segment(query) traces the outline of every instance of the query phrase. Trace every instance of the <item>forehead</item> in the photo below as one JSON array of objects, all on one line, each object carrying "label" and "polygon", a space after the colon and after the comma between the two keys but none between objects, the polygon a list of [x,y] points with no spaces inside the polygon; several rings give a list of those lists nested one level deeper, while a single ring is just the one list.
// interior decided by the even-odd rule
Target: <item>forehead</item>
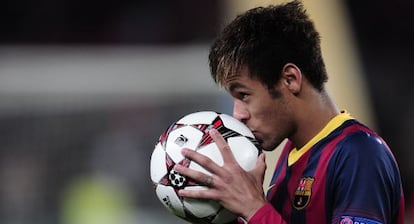
[{"label": "forehead", "polygon": [[235,75],[229,76],[225,79],[223,83],[223,87],[228,91],[232,91],[237,88],[245,87],[248,85],[246,84],[245,83],[245,76],[238,74],[239,75]]},{"label": "forehead", "polygon": [[226,91],[231,92],[238,90],[251,90],[256,89],[260,86],[261,87],[263,87],[263,85],[258,79],[254,78],[251,77],[245,74],[243,75],[232,76],[231,78],[226,79],[224,86],[224,89],[225,87]]},{"label": "forehead", "polygon": [[249,80],[251,79],[248,73],[248,69],[244,68],[240,69],[236,72],[230,75],[230,73],[223,81],[223,87],[228,91],[234,90],[236,88],[247,87],[248,85]]}]

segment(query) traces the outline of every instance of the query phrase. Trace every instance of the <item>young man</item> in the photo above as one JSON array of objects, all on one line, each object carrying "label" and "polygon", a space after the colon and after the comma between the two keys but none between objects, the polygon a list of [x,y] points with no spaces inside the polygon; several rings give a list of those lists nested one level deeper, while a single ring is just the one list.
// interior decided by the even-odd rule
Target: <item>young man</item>
[{"label": "young man", "polygon": [[209,190],[195,191],[182,190],[178,193],[183,197],[204,198],[219,200],[221,204],[251,224],[304,223],[363,223],[367,224],[388,223],[403,223],[404,213],[404,204],[401,180],[397,164],[387,144],[376,133],[353,118],[345,111],[339,111],[325,89],[324,83],[328,80],[320,48],[320,37],[299,1],[294,1],[286,4],[264,8],[255,8],[239,16],[225,28],[212,47],[209,58],[213,79],[234,97],[234,109],[233,116],[247,125],[265,150],[272,150],[287,137],[288,141],[281,154],[266,199],[262,188],[263,178],[266,168],[264,154],[260,155],[255,170],[246,173],[234,159],[229,147],[219,133],[213,129],[210,133],[223,155],[224,165],[220,167],[208,158],[192,150],[183,150],[183,154],[201,165],[211,172],[211,176],[177,165],[175,170],[185,175],[209,186]]}]

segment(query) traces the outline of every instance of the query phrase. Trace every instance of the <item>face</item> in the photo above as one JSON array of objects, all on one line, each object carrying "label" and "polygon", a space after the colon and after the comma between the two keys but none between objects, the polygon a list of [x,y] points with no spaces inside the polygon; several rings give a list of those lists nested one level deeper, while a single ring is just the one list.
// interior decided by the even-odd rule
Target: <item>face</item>
[{"label": "face", "polygon": [[295,128],[293,116],[288,93],[283,89],[283,85],[277,84],[275,87],[280,94],[275,95],[270,93],[268,88],[258,80],[248,77],[246,73],[228,80],[225,82],[225,87],[232,96],[234,100],[233,111],[233,116],[247,125],[253,133],[265,151],[266,150],[273,150],[286,138],[292,134]]}]

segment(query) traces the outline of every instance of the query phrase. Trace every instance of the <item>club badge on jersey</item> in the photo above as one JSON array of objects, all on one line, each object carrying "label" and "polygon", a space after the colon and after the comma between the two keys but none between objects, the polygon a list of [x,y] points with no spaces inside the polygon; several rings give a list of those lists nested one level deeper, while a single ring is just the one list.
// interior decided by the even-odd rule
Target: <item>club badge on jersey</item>
[{"label": "club badge on jersey", "polygon": [[311,197],[312,191],[312,186],[314,181],[314,177],[302,177],[299,182],[294,195],[293,207],[298,210],[304,209],[309,203]]}]

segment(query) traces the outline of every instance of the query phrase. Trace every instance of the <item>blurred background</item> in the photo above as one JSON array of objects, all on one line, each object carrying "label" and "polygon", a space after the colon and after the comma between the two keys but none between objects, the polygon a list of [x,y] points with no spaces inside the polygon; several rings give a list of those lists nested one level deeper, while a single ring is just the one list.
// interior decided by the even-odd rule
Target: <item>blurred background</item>
[{"label": "blurred background", "polygon": [[[282,1],[212,0],[140,1],[120,0],[116,1],[78,0],[2,0],[0,16],[0,224],[74,224],[185,223],[166,211],[154,194],[149,176],[149,159],[158,137],[166,127],[183,115],[200,110],[214,110],[231,114],[231,99],[215,86],[209,75],[208,60],[209,47],[217,34],[234,16],[254,6],[274,4]],[[318,0],[304,3],[322,36],[322,47],[330,78],[328,88],[340,106],[379,132],[390,145],[400,166],[406,198],[407,223],[413,223],[414,153],[410,150],[414,136],[414,100],[412,68],[414,32],[412,28],[414,2],[406,0],[385,1],[329,0]],[[277,151],[269,155],[266,184],[277,156]]]}]

